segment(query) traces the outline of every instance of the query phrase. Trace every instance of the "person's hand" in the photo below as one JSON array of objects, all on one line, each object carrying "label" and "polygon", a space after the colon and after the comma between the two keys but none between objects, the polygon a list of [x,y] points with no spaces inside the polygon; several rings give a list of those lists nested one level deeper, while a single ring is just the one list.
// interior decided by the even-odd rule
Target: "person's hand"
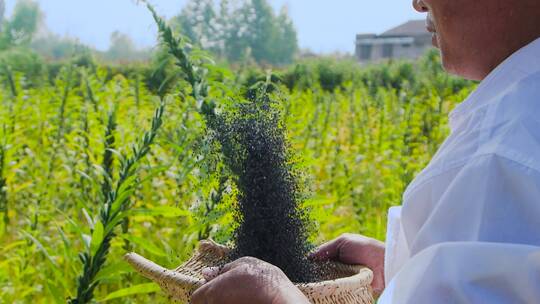
[{"label": "person's hand", "polygon": [[250,257],[245,257],[239,259],[220,268],[213,267],[204,269],[203,274],[207,282],[193,293],[191,303],[196,304],[211,304],[218,303],[225,304],[229,303],[240,304],[246,303],[263,304],[287,304],[291,303],[298,304],[309,303],[308,299],[293,284],[279,268],[263,261]]},{"label": "person's hand", "polygon": [[323,261],[328,260],[333,260],[348,264],[354,264],[363,265],[369,268],[373,271],[374,275],[372,286],[374,293],[378,296],[384,289],[384,267],[385,245],[380,241],[359,235],[353,234],[344,234],[339,237],[331,241],[320,246],[310,257],[315,260]]}]

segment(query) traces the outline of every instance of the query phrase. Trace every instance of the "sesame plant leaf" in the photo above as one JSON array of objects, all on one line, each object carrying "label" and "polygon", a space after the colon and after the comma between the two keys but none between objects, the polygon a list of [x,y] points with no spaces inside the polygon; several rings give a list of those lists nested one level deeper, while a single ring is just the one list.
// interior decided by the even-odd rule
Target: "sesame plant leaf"
[{"label": "sesame plant leaf", "polygon": [[121,211],[115,214],[117,215],[109,222],[107,224],[104,228],[105,234],[109,234],[113,232],[114,228],[120,224],[127,216],[127,213]]},{"label": "sesame plant leaf", "polygon": [[119,260],[114,262],[113,262],[104,267],[97,276],[96,275],[95,281],[99,281],[104,280],[112,276],[134,272],[133,268],[126,262],[123,260]]},{"label": "sesame plant leaf", "polygon": [[119,192],[118,195],[113,203],[111,208],[111,212],[114,213],[118,212],[129,198],[135,191],[135,189],[133,188],[128,188],[124,189],[121,189],[124,191]]},{"label": "sesame plant leaf", "polygon": [[104,229],[103,225],[101,221],[96,221],[92,234],[91,241],[90,249],[92,254],[94,255],[99,247],[101,243],[103,240],[104,233]]},{"label": "sesame plant leaf", "polygon": [[147,216],[162,216],[166,218],[170,218],[190,216],[192,212],[171,206],[160,206],[147,209],[133,209],[129,211],[129,216],[142,216],[140,215]]},{"label": "sesame plant leaf", "polygon": [[95,180],[86,173],[84,171],[77,169],[75,172],[80,175],[80,176],[86,180],[91,182],[95,182]]},{"label": "sesame plant leaf", "polygon": [[10,251],[11,250],[15,249],[16,247],[23,246],[27,243],[26,242],[25,240],[21,240],[21,241],[12,242],[11,244],[8,244],[4,246],[0,247],[0,253],[4,254]]},{"label": "sesame plant leaf", "polygon": [[[137,175],[129,175],[129,176],[125,178],[122,184],[118,189],[117,192],[120,193],[124,192],[132,188],[135,182],[138,177]],[[137,165],[133,165],[131,168],[131,170],[135,170],[137,167]]]},{"label": "sesame plant leaf", "polygon": [[62,290],[63,289],[52,282],[51,281],[47,281],[46,283],[47,289],[54,299],[56,303],[61,303],[65,300],[63,297]]},{"label": "sesame plant leaf", "polygon": [[21,232],[24,236],[30,240],[35,244],[39,251],[41,251],[50,262],[55,268],[58,268],[58,266],[56,262],[53,258],[49,253],[43,244],[37,239],[29,233],[27,231],[21,230]]},{"label": "sesame plant leaf", "polygon": [[107,148],[106,151],[108,151],[115,155],[116,155],[116,156],[122,163],[125,159],[124,157],[118,150],[111,148]]},{"label": "sesame plant leaf", "polygon": [[91,235],[89,235],[84,233],[81,235],[83,243],[84,244],[86,249],[89,250],[90,250],[91,243],[91,239],[92,239]]},{"label": "sesame plant leaf", "polygon": [[17,193],[28,188],[32,187],[34,184],[34,182],[32,181],[28,181],[23,183],[22,183],[11,188],[10,191],[12,193]]},{"label": "sesame plant leaf", "polygon": [[131,235],[124,234],[120,236],[125,239],[139,247],[157,256],[163,257],[167,255],[164,251],[154,244],[147,239],[146,239],[132,235]]},{"label": "sesame plant leaf", "polygon": [[134,285],[130,287],[124,288],[110,293],[104,298],[97,301],[99,302],[103,302],[124,297],[139,294],[145,294],[150,293],[157,292],[161,290],[158,284],[154,283],[144,283],[142,284]]},{"label": "sesame plant leaf", "polygon": [[66,225],[71,228],[78,237],[80,237],[81,241],[83,238],[83,232],[78,222],[70,218],[67,218],[66,220],[69,225]]},{"label": "sesame plant leaf", "polygon": [[94,229],[94,221],[91,217],[86,209],[87,208],[81,208],[83,214],[87,222],[90,229]]}]

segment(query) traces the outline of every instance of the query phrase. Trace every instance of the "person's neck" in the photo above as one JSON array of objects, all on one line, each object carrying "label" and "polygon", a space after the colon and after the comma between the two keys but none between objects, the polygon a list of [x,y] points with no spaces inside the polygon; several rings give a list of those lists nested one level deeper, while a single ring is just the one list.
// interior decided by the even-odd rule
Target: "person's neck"
[{"label": "person's neck", "polygon": [[479,77],[479,81],[484,79],[496,68],[512,55],[528,45],[540,37],[540,24],[538,30],[527,35],[516,36],[512,37],[508,37],[501,43],[499,48],[490,50],[491,53],[499,54],[499,56],[494,57],[490,64],[482,71],[482,77]]}]

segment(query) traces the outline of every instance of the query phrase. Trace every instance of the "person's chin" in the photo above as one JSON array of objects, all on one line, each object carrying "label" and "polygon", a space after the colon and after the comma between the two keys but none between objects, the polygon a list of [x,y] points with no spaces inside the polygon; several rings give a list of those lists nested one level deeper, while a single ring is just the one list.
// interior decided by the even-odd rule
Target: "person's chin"
[{"label": "person's chin", "polygon": [[467,61],[460,60],[452,56],[449,56],[448,53],[445,53],[444,48],[441,48],[441,57],[442,65],[445,71],[450,74],[466,79],[476,81],[481,81],[483,78],[473,69],[473,65],[465,63]]},{"label": "person's chin", "polygon": [[459,69],[453,61],[452,58],[445,49],[440,47],[441,46],[437,46],[440,52],[441,56],[441,62],[442,66],[446,72],[451,73],[449,74],[459,75]]}]

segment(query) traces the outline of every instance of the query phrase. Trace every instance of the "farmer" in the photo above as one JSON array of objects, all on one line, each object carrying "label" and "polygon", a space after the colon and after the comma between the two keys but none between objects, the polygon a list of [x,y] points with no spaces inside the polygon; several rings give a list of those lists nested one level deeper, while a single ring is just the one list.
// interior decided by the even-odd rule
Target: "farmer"
[{"label": "farmer", "polygon": [[[482,80],[477,89],[450,114],[451,133],[425,170],[410,184],[403,197],[403,207],[390,209],[386,244],[360,235],[344,235],[320,247],[314,255],[314,259],[332,259],[353,264],[364,264],[374,271],[373,289],[382,293],[378,303],[540,303],[540,0],[415,0],[413,5],[416,10],[427,14],[427,28],[433,35],[433,44],[441,50],[443,65],[447,71],[468,79]],[[309,303],[278,268],[253,258],[244,258],[229,264],[217,274],[207,269],[208,282],[193,295],[193,303]]]}]

